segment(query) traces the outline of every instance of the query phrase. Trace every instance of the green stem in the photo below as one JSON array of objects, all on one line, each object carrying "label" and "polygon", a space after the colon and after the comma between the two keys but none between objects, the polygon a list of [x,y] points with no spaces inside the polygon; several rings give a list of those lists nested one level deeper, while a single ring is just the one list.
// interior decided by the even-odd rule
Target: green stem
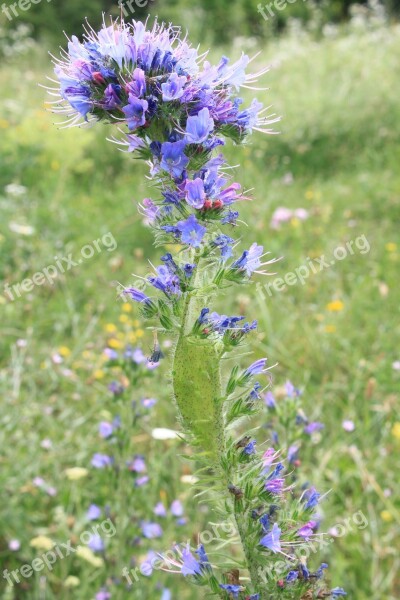
[{"label": "green stem", "polygon": [[[203,450],[209,454],[218,479],[222,482],[227,500],[231,505],[252,585],[256,590],[261,592],[261,583],[258,571],[258,564],[254,554],[254,550],[248,542],[247,529],[244,524],[245,511],[239,509],[238,501],[227,490],[232,481],[229,467],[225,465],[226,447],[225,425],[223,414],[223,396],[220,366],[220,357],[214,341],[191,339],[191,333],[194,324],[206,302],[205,298],[188,293],[185,299],[181,328],[175,351],[172,373],[174,394],[184,426],[189,430]],[[195,290],[201,288],[201,262],[199,259],[196,263],[196,274],[193,286]]]}]

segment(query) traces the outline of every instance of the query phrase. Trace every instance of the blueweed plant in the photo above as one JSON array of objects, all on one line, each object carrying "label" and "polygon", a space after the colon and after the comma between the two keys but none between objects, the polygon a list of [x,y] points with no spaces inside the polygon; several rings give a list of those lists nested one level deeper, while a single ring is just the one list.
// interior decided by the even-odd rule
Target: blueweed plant
[{"label": "blueweed plant", "polygon": [[156,246],[169,246],[151,275],[122,292],[136,302],[155,333],[154,361],[162,356],[157,336],[176,335],[171,370],[173,394],[186,438],[193,446],[202,501],[207,497],[221,521],[231,517],[236,525],[241,551],[213,543],[208,551],[201,543],[195,550],[186,545],[175,560],[165,558],[164,567],[174,569],[213,597],[258,600],[278,598],[336,598],[346,595],[342,588],[329,589],[324,581],[325,562],[313,571],[298,550],[315,537],[319,519],[315,514],[322,496],[312,487],[298,491],[288,482],[292,467],[282,451],[272,446],[259,453],[253,431],[239,434],[245,424],[264,407],[260,394],[268,387],[271,368],[263,356],[242,369],[237,353],[256,329],[258,321],[216,313],[213,307],[217,299],[233,287],[251,285],[253,278],[267,274],[273,261],[257,242],[238,252],[239,203],[249,198],[239,183],[232,181],[232,171],[220,151],[228,139],[240,146],[253,131],[272,133],[270,126],[278,120],[255,98],[246,109],[238,94],[241,88],[251,89],[268,68],[251,75],[245,72],[252,60],[244,54],[232,65],[225,56],[214,66],[187,41],[178,28],[155,22],[151,28],[139,21],[126,24],[123,20],[106,24],[97,33],[87,25],[83,42],[73,35],[61,60],[55,60],[54,111],[66,114],[66,126],[106,122],[118,132],[109,139],[149,164],[152,188],[158,197],[144,199],[139,208],[154,232]]}]

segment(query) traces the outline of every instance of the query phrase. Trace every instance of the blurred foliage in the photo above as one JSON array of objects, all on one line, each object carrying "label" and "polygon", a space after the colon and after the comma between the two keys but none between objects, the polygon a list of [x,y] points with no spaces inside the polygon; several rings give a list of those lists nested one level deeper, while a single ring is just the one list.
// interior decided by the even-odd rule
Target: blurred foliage
[{"label": "blurred foliage", "polygon": [[[193,29],[198,34],[197,38],[215,43],[225,43],[233,37],[252,36],[267,38],[286,29],[294,19],[308,25],[314,30],[320,30],[325,24],[342,22],[350,16],[354,5],[367,6],[367,1],[356,2],[352,0],[288,0],[282,9],[276,8],[275,3],[257,0],[130,0],[111,1],[105,0],[41,0],[28,10],[22,11],[17,4],[18,18],[14,17],[12,11],[8,7],[9,18],[5,9],[0,15],[0,25],[8,29],[14,29],[17,22],[30,24],[34,37],[45,37],[51,45],[63,43],[63,30],[68,35],[80,32],[85,17],[95,29],[100,25],[102,12],[115,17],[122,13],[126,18],[144,19],[149,13],[153,16],[158,15],[160,19],[173,22],[189,29],[193,38]],[[383,0],[382,5],[389,16],[394,16],[400,12],[400,0]],[[261,14],[261,8],[267,16],[267,5],[274,14],[266,20]],[[377,0],[371,0],[368,5],[373,8],[378,5]],[[13,4],[8,0],[5,5],[9,7]]]}]

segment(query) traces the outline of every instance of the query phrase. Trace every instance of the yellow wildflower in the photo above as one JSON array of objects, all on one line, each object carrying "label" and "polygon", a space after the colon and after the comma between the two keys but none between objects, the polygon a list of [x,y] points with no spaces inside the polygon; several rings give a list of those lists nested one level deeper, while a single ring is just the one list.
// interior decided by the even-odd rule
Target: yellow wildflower
[{"label": "yellow wildflower", "polygon": [[400,441],[400,422],[397,422],[393,425],[392,430],[392,434],[396,439]]},{"label": "yellow wildflower", "polygon": [[391,513],[387,510],[383,510],[380,515],[382,520],[386,522],[391,522],[393,518]]},{"label": "yellow wildflower", "polygon": [[119,349],[123,348],[123,343],[115,338],[110,338],[112,339],[108,340],[108,346],[111,348],[115,349]]},{"label": "yellow wildflower", "polygon": [[78,577],[74,576],[69,576],[65,579],[64,584],[64,586],[68,588],[74,588],[79,586],[80,585],[80,581]]},{"label": "yellow wildflower", "polygon": [[52,549],[54,547],[55,543],[54,541],[46,536],[42,535],[40,535],[30,540],[30,546],[38,550],[43,550],[48,551]]},{"label": "yellow wildflower", "polygon": [[99,568],[103,566],[104,562],[102,558],[101,557],[97,557],[88,547],[79,546],[76,551],[76,556],[77,556],[85,560],[93,566]]},{"label": "yellow wildflower", "polygon": [[58,352],[61,356],[66,357],[70,356],[71,352],[71,350],[66,346],[61,346],[60,348],[59,346]]},{"label": "yellow wildflower", "polygon": [[342,301],[338,300],[334,300],[326,305],[326,309],[329,311],[333,312],[337,312],[342,311],[344,307],[344,303]]},{"label": "yellow wildflower", "polygon": [[65,473],[66,476],[69,480],[74,481],[79,480],[87,476],[89,472],[86,468],[76,467],[66,468]]}]

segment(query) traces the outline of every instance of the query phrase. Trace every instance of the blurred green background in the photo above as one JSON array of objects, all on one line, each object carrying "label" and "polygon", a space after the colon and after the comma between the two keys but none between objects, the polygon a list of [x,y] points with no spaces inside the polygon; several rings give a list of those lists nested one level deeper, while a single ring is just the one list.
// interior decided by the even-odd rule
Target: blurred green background
[{"label": "blurred green background", "polygon": [[[157,1],[135,10],[134,17],[143,18],[148,12],[189,29],[191,41],[205,49],[212,44],[211,59],[259,53],[254,69],[270,63],[271,71],[264,79],[270,91],[257,93],[258,98],[283,117],[277,137],[255,133],[245,148],[228,147],[227,155],[245,189],[254,188],[254,201],[242,207],[243,245],[257,241],[283,260],[276,266],[279,276],[296,269],[310,258],[331,257],[335,249],[365,235],[371,251],[357,252],[301,283],[263,297],[255,288],[226,299],[224,310],[243,311],[261,323],[252,350],[279,365],[274,371],[274,384],[278,389],[288,378],[304,390],[304,408],[309,417],[325,423],[325,429],[304,446],[300,478],[329,493],[323,505],[323,527],[326,531],[362,510],[369,527],[351,530],[320,554],[329,564],[329,581],[346,589],[350,600],[398,600],[400,594],[399,566],[400,486],[398,477],[400,440],[399,391],[400,377],[399,320],[400,210],[400,28],[395,15],[400,3],[294,2],[266,21],[257,10],[257,0]],[[1,371],[2,409],[0,415],[0,567],[14,570],[41,553],[39,536],[64,542],[85,529],[84,513],[91,501],[122,511],[110,476],[89,466],[94,453],[109,451],[97,432],[98,422],[116,414],[106,385],[121,374],[105,366],[101,353],[106,343],[119,351],[128,341],[150,353],[151,335],[137,320],[137,315],[117,300],[115,285],[132,283],[131,273],[146,274],[146,259],[158,260],[150,235],[137,211],[137,204],[149,193],[145,166],[118,151],[105,139],[110,133],[101,125],[90,130],[60,129],[45,108],[46,92],[41,88],[52,69],[47,52],[64,43],[62,33],[81,35],[83,17],[98,26],[102,9],[117,16],[116,4],[86,0],[44,0],[11,20],[0,14],[0,249]],[[150,519],[153,504],[181,498],[188,524],[177,532],[173,518],[168,521],[162,538],[132,547],[119,538],[113,539],[103,568],[75,555],[59,562],[51,573],[43,572],[10,588],[0,575],[1,597],[9,600],[53,598],[91,600],[105,584],[114,598],[167,599],[164,589],[170,589],[173,599],[201,598],[201,591],[186,587],[176,578],[158,573],[141,581],[139,588],[123,593],[112,578],[115,553],[137,561],[151,548],[161,551],[197,532],[205,516],[196,509],[186,482],[191,468],[176,455],[184,449],[178,441],[156,441],[150,432],[156,427],[176,428],[175,411],[167,391],[169,340],[162,340],[168,358],[152,380],[129,389],[130,399],[138,402],[150,393],[159,398],[156,408],[137,425],[129,441],[132,454],[145,454],[152,480],[151,489],[129,490],[137,519]],[[70,252],[75,258],[83,247],[108,233],[118,242],[115,251],[101,251],[68,272],[11,300],[3,286],[17,284]],[[76,466],[88,469],[88,474],[77,482],[64,470]],[[277,221],[275,210],[286,208],[286,218]],[[353,421],[355,430],[349,432],[343,421]]]}]

